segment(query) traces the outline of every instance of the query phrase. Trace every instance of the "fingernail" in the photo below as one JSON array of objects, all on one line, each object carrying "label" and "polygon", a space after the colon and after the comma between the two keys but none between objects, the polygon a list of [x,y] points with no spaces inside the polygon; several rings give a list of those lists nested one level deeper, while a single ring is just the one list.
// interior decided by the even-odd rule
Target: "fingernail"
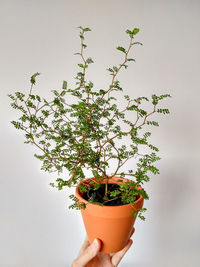
[{"label": "fingernail", "polygon": [[92,244],[95,248],[99,247],[99,243],[97,239],[95,238]]}]

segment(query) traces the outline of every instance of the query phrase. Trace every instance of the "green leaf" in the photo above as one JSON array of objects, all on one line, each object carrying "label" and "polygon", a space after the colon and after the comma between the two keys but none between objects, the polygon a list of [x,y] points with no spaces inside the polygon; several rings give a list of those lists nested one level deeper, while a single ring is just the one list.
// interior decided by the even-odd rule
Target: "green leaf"
[{"label": "green leaf", "polygon": [[160,113],[165,114],[169,114],[169,112],[170,114],[169,109],[157,109],[157,112]]},{"label": "green leaf", "polygon": [[133,31],[134,36],[135,35],[139,32],[139,28],[134,28]]},{"label": "green leaf", "polygon": [[54,102],[55,105],[59,105],[60,104],[60,100],[57,98],[55,98],[53,102]]},{"label": "green leaf", "polygon": [[118,46],[116,49],[123,52],[124,53],[126,53],[126,51],[124,47]]},{"label": "green leaf", "polygon": [[126,31],[127,35],[128,33],[130,37],[133,38],[133,35],[135,35],[139,32],[139,28],[134,28],[132,31],[128,29]]},{"label": "green leaf", "polygon": [[92,30],[88,27],[84,28],[83,27],[83,32],[87,32]]},{"label": "green leaf", "polygon": [[87,186],[84,184],[80,184],[78,187],[78,188],[80,192],[81,193],[89,191],[88,190]]},{"label": "green leaf", "polygon": [[171,95],[169,94],[165,94],[161,95],[158,97],[160,101],[161,100],[165,98],[171,97]]},{"label": "green leaf", "polygon": [[38,102],[41,102],[41,100],[40,96],[36,95],[36,100],[37,98]]},{"label": "green leaf", "polygon": [[157,105],[158,104],[158,100],[159,100],[157,96],[154,94],[152,96],[152,103],[153,105]]},{"label": "green leaf", "polygon": [[150,146],[148,147],[157,152],[159,151],[159,149],[151,144],[147,145]]},{"label": "green leaf", "polygon": [[67,89],[67,81],[64,80],[63,82],[62,89],[65,90]]},{"label": "green leaf", "polygon": [[103,198],[105,200],[109,200],[108,196],[105,195]]},{"label": "green leaf", "polygon": [[[68,91],[63,91],[60,93],[60,97],[61,95],[63,97],[66,93]],[[63,101],[62,100],[64,99],[61,99],[62,103]]]},{"label": "green leaf", "polygon": [[136,61],[136,60],[132,58],[128,58],[130,59],[127,59],[127,61]]},{"label": "green leaf", "polygon": [[97,171],[96,170],[92,170],[92,172],[95,178],[99,178],[99,175]]},{"label": "green leaf", "polygon": [[88,59],[87,57],[86,63],[89,64],[94,63],[94,62],[90,56]]},{"label": "green leaf", "polygon": [[12,125],[13,124],[16,129],[20,129],[23,130],[24,129],[21,123],[20,123],[16,121],[11,121]]},{"label": "green leaf", "polygon": [[12,99],[14,102],[15,98],[12,94],[8,94],[8,97]]},{"label": "green leaf", "polygon": [[15,94],[18,99],[23,102],[25,95],[25,94],[18,92],[15,93]]},{"label": "green leaf", "polygon": [[117,195],[121,194],[121,191],[119,190],[115,190],[111,192],[110,193],[111,198],[112,197],[116,197]]},{"label": "green leaf", "polygon": [[57,96],[59,95],[58,91],[54,90],[53,91],[54,95]]},{"label": "green leaf", "polygon": [[88,65],[78,64],[78,66],[85,69],[88,68]]},{"label": "green leaf", "polygon": [[130,35],[133,34],[132,31],[127,29],[126,32],[126,33]]},{"label": "green leaf", "polygon": [[32,75],[30,80],[31,84],[34,84],[34,86],[36,82],[35,78],[41,74],[38,72],[36,72],[36,73]]},{"label": "green leaf", "polygon": [[124,64],[120,64],[120,66],[125,67],[123,68],[127,69],[128,65]]},{"label": "green leaf", "polygon": [[82,30],[83,30],[83,27],[82,26],[78,26],[80,27],[76,27],[78,28]]},{"label": "green leaf", "polygon": [[147,125],[159,126],[158,122],[154,121],[146,121]]},{"label": "green leaf", "polygon": [[133,42],[133,45],[139,45],[143,46],[144,45],[140,42]]},{"label": "green leaf", "polygon": [[150,167],[149,165],[149,169],[153,174],[157,175],[155,174],[159,174],[159,171],[155,166],[151,165]]},{"label": "green leaf", "polygon": [[124,95],[124,97],[128,102],[130,99],[131,98],[127,95]]},{"label": "green leaf", "polygon": [[113,73],[114,72],[113,69],[109,68],[107,69],[108,71]]},{"label": "green leaf", "polygon": [[113,66],[113,69],[116,73],[118,70],[119,69],[115,66]]},{"label": "green leaf", "polygon": [[94,190],[98,190],[101,186],[101,184],[96,183],[94,186]]}]

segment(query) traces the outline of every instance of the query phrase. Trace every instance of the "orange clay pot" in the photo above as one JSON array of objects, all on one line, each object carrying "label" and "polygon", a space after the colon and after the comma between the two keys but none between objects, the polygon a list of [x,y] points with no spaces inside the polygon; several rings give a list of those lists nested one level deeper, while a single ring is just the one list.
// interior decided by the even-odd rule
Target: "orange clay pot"
[{"label": "orange clay pot", "polygon": [[[101,252],[106,253],[113,253],[118,251],[124,248],[128,241],[132,232],[134,224],[136,217],[131,217],[131,211],[138,210],[142,208],[144,199],[140,194],[133,207],[131,204],[127,204],[119,206],[101,206],[94,204],[90,203],[86,200],[82,198],[77,186],[76,191],[76,196],[80,202],[84,202],[86,205],[86,210],[81,209],[81,212],[85,227],[90,242],[91,244],[96,237],[102,241]],[[108,181],[111,183],[119,184],[121,183],[116,181],[120,179],[124,181],[128,180],[123,178],[118,177],[114,177]],[[86,179],[81,183],[88,183],[92,179]],[[105,184],[105,181],[101,182]]]}]

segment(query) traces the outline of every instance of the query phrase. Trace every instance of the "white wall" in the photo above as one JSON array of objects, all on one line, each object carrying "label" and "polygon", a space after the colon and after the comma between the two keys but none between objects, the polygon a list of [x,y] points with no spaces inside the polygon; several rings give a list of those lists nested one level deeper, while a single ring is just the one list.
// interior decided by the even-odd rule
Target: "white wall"
[{"label": "white wall", "polygon": [[193,0],[156,1],[80,0],[66,1],[36,0],[32,1],[18,0],[0,0],[0,117],[0,137],[1,147],[0,164],[1,168],[0,187],[0,267],[68,267],[76,256],[85,234],[79,212],[67,210],[69,190],[58,192],[48,186],[53,177],[40,171],[40,162],[33,157],[34,148],[24,145],[22,135],[13,128],[9,121],[17,117],[16,112],[10,108],[7,94],[20,90],[28,90],[30,75],[37,71],[42,73],[36,90],[47,96],[50,90],[58,88],[65,78],[71,85],[77,69],[78,58],[72,55],[79,49],[79,42],[77,26],[89,26],[93,31],[87,34],[88,53],[95,61],[89,73],[96,86],[105,87],[110,78],[105,70],[120,60],[120,55],[114,47],[126,43],[124,31],[128,28],[139,27],[141,31],[138,38],[145,46],[135,48],[134,55],[137,62],[121,73],[120,78],[124,91],[133,97],[168,92],[174,97],[168,102],[172,114],[161,121],[160,128],[153,131],[154,137],[152,138],[160,149],[162,160],[159,164],[161,175],[152,177],[152,181],[146,187],[150,195],[150,200],[145,204],[148,209],[146,222],[137,222],[133,245],[120,265],[130,267],[197,267],[200,263],[200,249],[199,168],[200,159],[199,152],[200,145],[199,141],[200,127],[199,111],[200,57],[200,2]]}]

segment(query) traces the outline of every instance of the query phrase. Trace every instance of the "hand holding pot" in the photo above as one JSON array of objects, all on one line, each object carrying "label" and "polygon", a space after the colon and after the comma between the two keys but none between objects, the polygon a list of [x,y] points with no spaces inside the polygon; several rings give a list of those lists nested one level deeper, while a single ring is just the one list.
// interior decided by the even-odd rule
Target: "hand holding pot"
[{"label": "hand holding pot", "polygon": [[127,244],[121,251],[114,253],[110,254],[106,254],[99,252],[101,247],[101,243],[99,239],[95,239],[91,245],[90,244],[88,238],[86,237],[84,242],[77,257],[72,264],[72,267],[114,267],[118,266],[119,263],[132,244],[132,240],[130,238]]}]

